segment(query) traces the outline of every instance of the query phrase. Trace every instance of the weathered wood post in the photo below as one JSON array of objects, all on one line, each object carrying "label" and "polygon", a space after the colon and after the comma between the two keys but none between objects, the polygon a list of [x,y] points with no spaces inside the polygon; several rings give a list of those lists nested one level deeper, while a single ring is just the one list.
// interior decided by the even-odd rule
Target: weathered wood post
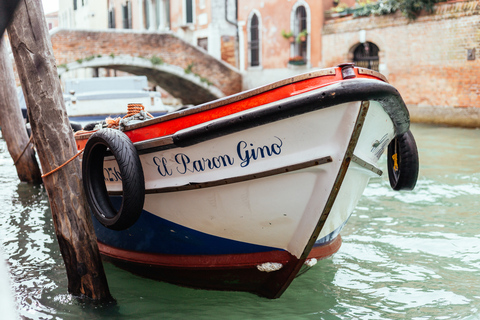
[{"label": "weathered wood post", "polygon": [[[66,112],[49,34],[47,28],[41,1],[35,0],[22,0],[15,13],[12,22],[7,28],[18,72],[26,98],[29,116],[36,147],[44,173],[48,172],[60,166],[76,154],[76,145]],[[82,184],[80,163],[78,158],[60,170],[44,178],[44,184],[48,194],[57,237],[66,268],[68,280],[68,291],[75,296],[87,297],[96,300],[112,300],[100,256]]]},{"label": "weathered wood post", "polygon": [[2,75],[0,78],[0,123],[3,136],[7,144],[8,150],[15,163],[18,176],[21,182],[37,183],[41,183],[41,173],[36,159],[34,150],[30,147],[29,138],[25,127],[25,123],[21,112],[15,86],[15,81],[12,64],[8,55],[7,47],[1,36],[0,41],[0,74]]}]

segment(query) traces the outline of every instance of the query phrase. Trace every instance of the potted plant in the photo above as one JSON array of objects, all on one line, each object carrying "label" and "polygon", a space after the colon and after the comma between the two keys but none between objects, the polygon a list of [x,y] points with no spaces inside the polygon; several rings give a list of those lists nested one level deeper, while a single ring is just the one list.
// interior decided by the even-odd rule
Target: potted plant
[{"label": "potted plant", "polygon": [[305,65],[306,63],[306,62],[302,56],[294,56],[289,59],[288,63],[292,65]]},{"label": "potted plant", "polygon": [[298,43],[306,41],[306,37],[308,34],[307,30],[305,29],[303,30],[298,34],[296,38],[296,42]]},{"label": "potted plant", "polygon": [[291,42],[295,41],[294,40],[294,36],[293,33],[289,31],[290,32],[287,32],[284,30],[283,29],[281,33],[283,37]]}]

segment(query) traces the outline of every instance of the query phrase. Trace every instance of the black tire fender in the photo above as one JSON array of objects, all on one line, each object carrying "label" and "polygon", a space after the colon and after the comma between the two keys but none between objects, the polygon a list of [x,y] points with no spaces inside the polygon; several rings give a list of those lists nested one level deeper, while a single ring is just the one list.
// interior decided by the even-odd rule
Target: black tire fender
[{"label": "black tire fender", "polygon": [[[137,151],[130,139],[122,132],[118,130],[106,128],[95,132],[89,139],[85,147],[82,163],[82,169],[83,183],[86,195],[87,201],[96,219],[106,227],[115,230],[123,230],[128,228],[134,224],[138,219],[142,212],[145,199],[145,181],[142,166]],[[120,208],[117,212],[111,202],[106,188],[104,174],[104,158],[108,148],[115,158],[117,162],[122,185],[123,194]]]},{"label": "black tire fender", "polygon": [[419,170],[419,161],[418,152],[415,140],[410,130],[394,138],[389,144],[387,154],[387,162],[388,174],[391,187],[395,190],[413,190],[416,184]]}]

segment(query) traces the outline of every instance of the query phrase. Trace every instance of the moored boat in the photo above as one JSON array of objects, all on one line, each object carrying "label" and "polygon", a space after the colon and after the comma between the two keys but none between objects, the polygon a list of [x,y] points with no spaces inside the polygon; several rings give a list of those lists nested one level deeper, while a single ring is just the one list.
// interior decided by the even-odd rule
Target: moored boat
[{"label": "moored boat", "polygon": [[383,175],[377,163],[384,151],[388,149],[388,170],[392,187],[397,190],[414,188],[418,172],[418,157],[414,140],[409,128],[409,114],[399,93],[377,72],[345,64],[337,67],[311,72],[232,96],[156,118],[140,120],[133,116],[124,120],[120,130],[104,129],[77,135],[77,147],[83,150],[83,179],[88,202],[95,217],[94,224],[101,253],[116,264],[137,274],[182,285],[209,289],[250,291],[270,298],[279,297],[300,272],[336,252],[341,244],[340,232],[349,218],[370,178]]},{"label": "moored boat", "polygon": [[80,79],[69,79],[65,81],[65,88],[64,99],[67,112],[70,120],[82,123],[103,120],[108,116],[112,117],[116,117],[120,115],[124,112],[124,106],[133,101],[144,105],[150,113],[159,116],[174,111],[178,108],[172,106],[164,105],[162,101],[160,92],[152,91],[148,90],[148,81],[146,76],[125,76],[123,77],[103,77]]}]

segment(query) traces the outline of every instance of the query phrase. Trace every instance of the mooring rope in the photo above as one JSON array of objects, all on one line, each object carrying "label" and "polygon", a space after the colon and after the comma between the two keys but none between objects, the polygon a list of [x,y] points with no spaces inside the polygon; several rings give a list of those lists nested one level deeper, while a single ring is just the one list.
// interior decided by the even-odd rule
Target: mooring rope
[{"label": "mooring rope", "polygon": [[[120,124],[121,119],[127,118],[135,115],[146,110],[142,104],[130,103],[128,106],[127,116],[126,114],[123,118],[111,119],[113,118],[108,118],[105,120],[109,128],[119,127],[119,122]],[[54,173],[62,168],[79,156],[84,150],[84,148],[78,152],[78,153],[61,165],[55,169],[51,170],[50,172],[46,173],[41,176],[43,178],[48,176]],[[154,118],[149,112],[145,112],[150,118]],[[81,134],[85,134],[87,131],[80,130]],[[33,134],[30,139],[32,141]]]},{"label": "mooring rope", "polygon": [[21,153],[14,162],[13,166],[14,165],[16,165],[27,149],[30,144],[32,143],[33,139],[33,134],[31,134],[30,138],[26,145]]},{"label": "mooring rope", "polygon": [[50,172],[46,173],[41,176],[43,178],[48,176],[54,173],[62,168],[79,156],[84,150],[84,148],[78,152],[78,153],[61,165],[55,169],[51,170]]},{"label": "mooring rope", "polygon": [[142,104],[134,103],[129,103],[128,106],[127,114],[121,118],[119,117],[115,119],[111,118],[104,119],[108,128],[118,128],[120,125],[120,121],[123,119],[131,117],[135,115],[144,111],[147,116],[151,118],[153,118],[153,117],[150,113],[146,112],[144,107]]}]

